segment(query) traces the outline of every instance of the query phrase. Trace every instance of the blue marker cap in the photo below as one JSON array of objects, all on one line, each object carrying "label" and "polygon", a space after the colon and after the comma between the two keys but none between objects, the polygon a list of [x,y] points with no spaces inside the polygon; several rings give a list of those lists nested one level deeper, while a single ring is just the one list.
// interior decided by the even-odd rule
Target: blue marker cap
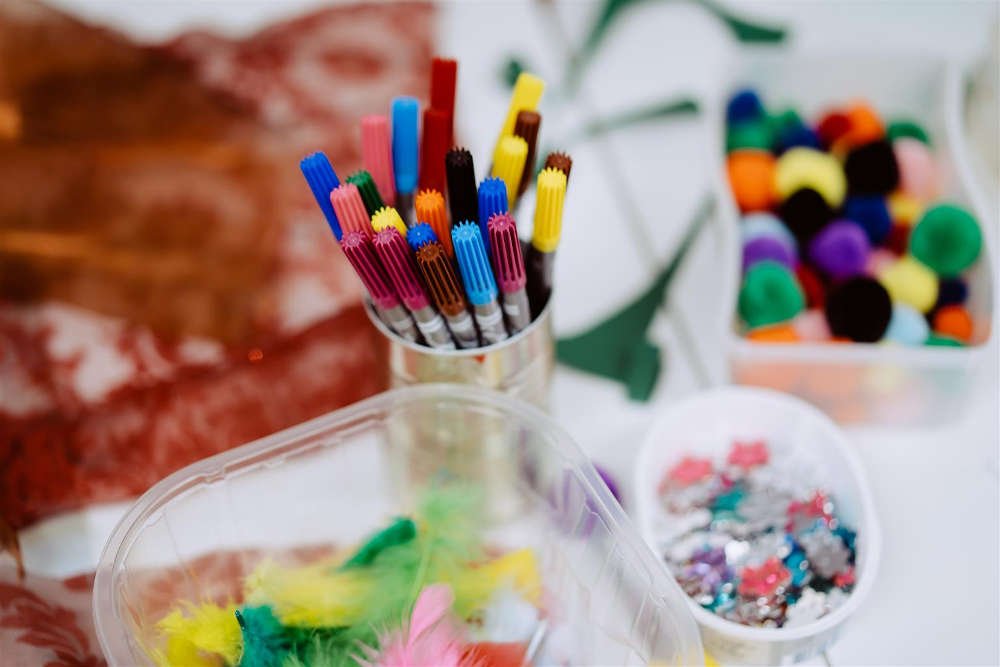
[{"label": "blue marker cap", "polygon": [[427,222],[419,222],[407,230],[406,239],[412,249],[415,251],[427,244],[439,240],[432,227]]},{"label": "blue marker cap", "polygon": [[396,97],[392,103],[392,151],[396,191],[403,194],[410,194],[417,188],[419,156],[418,128],[419,116],[419,101],[412,97]]},{"label": "blue marker cap", "polygon": [[321,151],[310,154],[300,161],[300,168],[316,200],[337,240],[340,241],[342,237],[342,232],[340,224],[332,205],[330,195],[340,184],[339,180],[327,156]]},{"label": "blue marker cap", "polygon": [[469,300],[474,305],[485,305],[496,299],[498,291],[479,227],[475,222],[466,221],[452,228],[452,238],[456,257]]},{"label": "blue marker cap", "polygon": [[487,224],[490,217],[496,214],[509,212],[509,207],[505,182],[500,178],[488,178],[481,182],[478,192],[478,201],[480,232],[488,253],[489,251],[489,237]]}]

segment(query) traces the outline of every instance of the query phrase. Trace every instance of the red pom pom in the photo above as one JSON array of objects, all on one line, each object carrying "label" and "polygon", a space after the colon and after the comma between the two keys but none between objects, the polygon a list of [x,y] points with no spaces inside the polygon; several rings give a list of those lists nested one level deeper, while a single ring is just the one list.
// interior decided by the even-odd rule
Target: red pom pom
[{"label": "red pom pom", "polygon": [[838,111],[834,111],[826,114],[822,117],[817,125],[816,130],[818,136],[823,146],[828,147],[832,146],[835,141],[848,132],[851,127],[851,122],[849,117],[844,113]]},{"label": "red pom pom", "polygon": [[799,264],[796,268],[796,277],[806,297],[807,306],[811,308],[822,308],[825,302],[825,285],[819,277],[814,271],[803,264]]},{"label": "red pom pom", "polygon": [[901,224],[892,224],[889,234],[885,242],[886,247],[899,255],[904,255],[908,252],[910,234],[912,230],[912,226]]}]

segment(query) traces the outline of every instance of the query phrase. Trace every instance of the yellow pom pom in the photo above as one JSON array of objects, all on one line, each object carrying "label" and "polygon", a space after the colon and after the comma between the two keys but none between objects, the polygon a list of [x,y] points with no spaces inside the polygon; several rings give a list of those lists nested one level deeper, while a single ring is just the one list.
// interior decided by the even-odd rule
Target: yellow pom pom
[{"label": "yellow pom pom", "polygon": [[775,171],[775,189],[780,199],[784,200],[801,188],[810,188],[818,192],[831,207],[835,209],[841,205],[845,197],[847,186],[846,179],[842,166],[834,157],[817,150],[799,147],[789,150],[778,159]]},{"label": "yellow pom pom", "polygon": [[896,192],[888,197],[888,206],[891,218],[894,223],[910,226],[914,225],[918,221],[924,210],[924,204],[911,196],[901,192]]},{"label": "yellow pom pom", "polygon": [[906,256],[884,269],[878,277],[881,284],[885,287],[893,301],[908,305],[923,313],[929,312],[937,301],[939,285],[936,274],[911,256]]},{"label": "yellow pom pom", "polygon": [[157,628],[165,639],[165,650],[152,652],[154,660],[160,665],[190,665],[194,667],[218,665],[220,655],[229,665],[238,662],[242,649],[242,637],[240,628],[235,616],[236,605],[222,607],[209,603],[197,605],[188,603],[170,613],[157,623]]},{"label": "yellow pom pom", "polygon": [[287,568],[268,560],[261,563],[245,582],[246,599],[250,605],[271,605],[276,615],[283,624],[292,626],[333,627],[351,625],[363,617],[365,596],[372,586],[372,579],[362,571],[338,571],[336,561],[331,559],[301,567]]}]

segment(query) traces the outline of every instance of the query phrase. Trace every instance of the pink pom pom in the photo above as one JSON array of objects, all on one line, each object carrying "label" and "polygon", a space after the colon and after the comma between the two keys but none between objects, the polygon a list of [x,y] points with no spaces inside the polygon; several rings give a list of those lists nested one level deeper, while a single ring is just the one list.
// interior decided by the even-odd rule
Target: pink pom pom
[{"label": "pink pom pom", "polygon": [[940,193],[941,178],[940,173],[928,146],[924,143],[914,138],[904,137],[893,142],[893,147],[900,174],[900,189],[921,202],[928,202],[934,200]]}]

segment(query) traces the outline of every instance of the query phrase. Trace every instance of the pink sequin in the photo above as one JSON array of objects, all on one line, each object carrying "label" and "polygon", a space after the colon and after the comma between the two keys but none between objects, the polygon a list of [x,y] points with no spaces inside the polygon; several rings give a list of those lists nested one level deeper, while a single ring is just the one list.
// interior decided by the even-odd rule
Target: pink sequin
[{"label": "pink sequin", "polygon": [[749,597],[770,598],[790,583],[791,577],[790,571],[776,557],[772,557],[758,567],[748,566],[744,568],[740,574],[740,582],[738,588],[739,593]]}]

